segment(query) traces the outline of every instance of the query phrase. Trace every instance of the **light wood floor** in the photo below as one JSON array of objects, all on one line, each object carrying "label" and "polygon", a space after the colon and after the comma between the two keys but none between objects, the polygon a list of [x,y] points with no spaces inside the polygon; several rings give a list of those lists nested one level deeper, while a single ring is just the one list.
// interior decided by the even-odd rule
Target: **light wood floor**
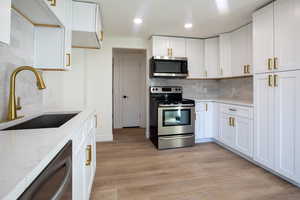
[{"label": "light wood floor", "polygon": [[114,136],[115,142],[97,144],[97,170],[92,195],[92,200],[300,200],[300,189],[299,189],[241,158],[215,144],[200,144],[190,148],[161,151],[156,150],[149,141],[144,139],[144,129],[125,129],[115,131]]}]

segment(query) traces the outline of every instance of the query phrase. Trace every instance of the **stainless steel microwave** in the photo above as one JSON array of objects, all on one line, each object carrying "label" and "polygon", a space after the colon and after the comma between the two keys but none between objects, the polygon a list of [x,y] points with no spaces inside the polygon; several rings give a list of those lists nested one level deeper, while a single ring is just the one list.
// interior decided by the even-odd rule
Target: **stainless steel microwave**
[{"label": "stainless steel microwave", "polygon": [[188,62],[187,58],[171,57],[163,57],[155,56],[150,59],[150,77],[153,78],[159,77],[168,78],[186,78],[188,75]]}]

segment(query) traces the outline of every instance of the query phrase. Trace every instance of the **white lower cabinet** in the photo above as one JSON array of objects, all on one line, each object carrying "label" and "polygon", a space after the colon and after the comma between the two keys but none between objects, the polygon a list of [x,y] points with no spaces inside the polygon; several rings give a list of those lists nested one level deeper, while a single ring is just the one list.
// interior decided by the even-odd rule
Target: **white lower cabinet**
[{"label": "white lower cabinet", "polygon": [[96,166],[96,152],[95,131],[95,127],[96,122],[94,117],[90,117],[81,128],[76,135],[77,135],[73,140],[73,200],[89,200],[90,198],[92,186],[95,174]]},{"label": "white lower cabinet", "polygon": [[255,152],[254,159],[261,164],[298,183],[300,183],[300,126],[300,104],[299,106],[300,98],[299,88],[300,82],[300,71],[290,71],[286,72],[256,75],[255,78]]},{"label": "white lower cabinet", "polygon": [[233,106],[229,105],[221,104],[220,107],[220,113],[219,120],[220,124],[219,133],[219,139],[216,139],[228,146],[249,157],[253,157],[253,122],[251,113],[252,108],[248,107]]},{"label": "white lower cabinet", "polygon": [[196,115],[195,130],[195,134],[196,142],[198,142],[207,141],[207,139],[211,139],[217,135],[217,124],[215,123],[217,118],[217,104],[213,102],[200,102],[196,103]]}]

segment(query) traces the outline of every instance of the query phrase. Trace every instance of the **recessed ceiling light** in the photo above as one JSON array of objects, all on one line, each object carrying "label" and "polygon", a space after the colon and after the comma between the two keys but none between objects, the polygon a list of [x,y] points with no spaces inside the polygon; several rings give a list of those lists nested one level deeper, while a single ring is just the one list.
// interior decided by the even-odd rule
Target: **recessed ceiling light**
[{"label": "recessed ceiling light", "polygon": [[135,18],[134,21],[135,24],[140,24],[144,21],[140,18]]},{"label": "recessed ceiling light", "polygon": [[189,23],[187,23],[183,26],[187,29],[189,29],[193,27],[193,24]]}]

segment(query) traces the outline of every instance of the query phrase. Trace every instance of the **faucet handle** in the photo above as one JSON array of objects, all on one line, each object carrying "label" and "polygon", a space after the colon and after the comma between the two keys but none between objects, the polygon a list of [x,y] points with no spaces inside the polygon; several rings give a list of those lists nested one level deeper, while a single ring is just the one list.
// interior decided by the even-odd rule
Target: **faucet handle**
[{"label": "faucet handle", "polygon": [[19,97],[17,97],[17,101],[16,108],[17,110],[21,110],[22,109],[21,102],[21,98]]}]

